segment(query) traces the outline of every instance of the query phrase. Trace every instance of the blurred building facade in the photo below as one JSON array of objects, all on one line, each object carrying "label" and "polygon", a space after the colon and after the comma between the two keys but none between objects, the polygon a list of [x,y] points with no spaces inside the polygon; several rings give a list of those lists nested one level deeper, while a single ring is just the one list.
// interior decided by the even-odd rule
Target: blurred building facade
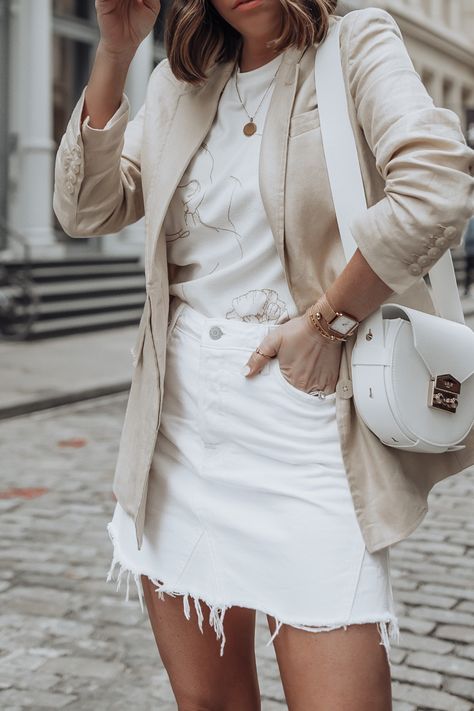
[{"label": "blurred building facade", "polygon": [[[0,104],[0,216],[11,228],[10,234],[0,229],[0,253],[5,259],[18,253],[19,246],[15,233],[24,238],[30,249],[31,258],[53,259],[73,254],[100,253],[140,254],[143,231],[136,225],[111,238],[71,239],[62,230],[52,210],[54,157],[71,112],[89,76],[99,36],[94,0],[0,0],[0,86],[4,100]],[[125,90],[130,101],[133,115],[143,100],[149,75],[156,64],[165,56],[163,44],[163,24],[162,20],[141,46],[131,66]]]},{"label": "blurred building facade", "polygon": [[[73,107],[88,79],[98,37],[94,0],[0,0],[0,89],[4,99],[0,106],[0,215],[11,227],[10,235],[0,229],[0,255],[6,259],[17,251],[15,231],[23,237],[35,258],[59,259],[81,254],[112,254],[141,255],[144,233],[142,223],[127,228],[119,235],[74,240],[64,234],[52,211],[54,156]],[[339,13],[370,5],[383,7],[393,14],[401,29],[415,67],[437,105],[453,109],[460,116],[464,132],[469,133],[468,109],[474,114],[474,4],[472,0],[381,0],[373,2],[347,0],[340,2]],[[131,102],[133,116],[143,99],[149,74],[164,55],[161,19],[154,31],[143,43],[132,64],[125,90]],[[471,131],[474,140],[474,117]]]},{"label": "blurred building facade", "polygon": [[436,105],[451,109],[459,115],[464,130],[467,136],[470,120],[468,110],[474,108],[474,0],[380,0],[376,2],[368,0],[349,0],[342,3],[347,10],[359,7],[376,6],[384,8],[393,15],[401,29],[406,45],[415,68],[432,97]]}]

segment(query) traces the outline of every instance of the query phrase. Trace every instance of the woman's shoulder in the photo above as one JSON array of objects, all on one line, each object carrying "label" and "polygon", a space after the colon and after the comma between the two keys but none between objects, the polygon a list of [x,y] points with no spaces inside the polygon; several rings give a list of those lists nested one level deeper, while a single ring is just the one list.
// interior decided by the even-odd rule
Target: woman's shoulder
[{"label": "woman's shoulder", "polygon": [[383,8],[377,7],[367,7],[350,11],[343,16],[336,16],[338,20],[343,21],[341,29],[343,32],[351,34],[356,31],[373,31],[379,28],[395,28],[401,35],[397,22],[392,14]]},{"label": "woman's shoulder", "polygon": [[155,87],[161,84],[171,84],[178,89],[185,86],[184,82],[179,81],[174,75],[171,69],[169,59],[165,56],[156,66],[152,72],[149,79],[149,84]]},{"label": "woman's shoulder", "polygon": [[395,18],[385,9],[373,7],[367,7],[349,12],[340,19],[342,23],[340,30],[341,57],[344,70],[352,84],[354,80],[361,81],[364,86],[374,74],[386,76],[395,70],[415,71],[400,28]]},{"label": "woman's shoulder", "polygon": [[148,80],[145,101],[146,113],[150,112],[154,113],[158,106],[162,114],[166,106],[173,106],[179,96],[190,89],[190,85],[177,79],[172,72],[168,58],[163,58],[155,67],[151,73]]},{"label": "woman's shoulder", "polygon": [[[148,92],[152,91],[154,95],[163,90],[169,95],[173,93],[179,95],[179,94],[192,92],[197,93],[208,83],[204,82],[198,85],[195,85],[177,78],[173,72],[168,58],[166,57],[159,62],[150,75],[148,83]],[[207,81],[213,81],[214,75],[218,75],[222,65],[216,62],[209,70]]]},{"label": "woman's shoulder", "polygon": [[403,37],[399,25],[393,16],[386,9],[375,7],[367,7],[360,9],[353,10],[338,19],[342,22],[341,29],[341,49],[345,50],[352,61],[357,61],[363,50],[372,47],[382,48],[384,41],[390,43],[394,41],[403,43]]}]

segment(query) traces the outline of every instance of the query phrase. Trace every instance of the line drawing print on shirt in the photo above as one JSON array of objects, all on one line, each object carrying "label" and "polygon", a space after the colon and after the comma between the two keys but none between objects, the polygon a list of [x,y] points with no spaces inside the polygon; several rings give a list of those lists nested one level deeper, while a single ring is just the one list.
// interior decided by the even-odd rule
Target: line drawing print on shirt
[{"label": "line drawing print on shirt", "polygon": [[[184,181],[177,186],[177,192],[180,197],[183,207],[183,214],[182,218],[184,223],[180,225],[172,231],[165,233],[166,242],[172,242],[182,238],[187,238],[190,234],[190,229],[198,224],[218,232],[228,232],[234,235],[240,251],[240,259],[244,256],[241,242],[242,236],[237,230],[231,216],[232,203],[235,191],[243,183],[235,176],[231,175],[223,179],[224,184],[228,179],[232,183],[226,212],[227,220],[229,227],[209,224],[202,219],[200,211],[203,205],[207,193],[199,180],[195,179],[188,180],[189,166],[184,175]],[[206,154],[210,159],[209,174],[209,179],[212,184],[212,172],[214,165],[214,159],[205,142],[200,148],[196,157]]]},{"label": "line drawing print on shirt", "polygon": [[272,321],[278,323],[282,323],[287,320],[289,316],[285,302],[279,298],[278,293],[272,289],[253,289],[237,297],[232,300],[233,309],[225,314],[227,319],[238,319],[247,322],[265,322]]}]

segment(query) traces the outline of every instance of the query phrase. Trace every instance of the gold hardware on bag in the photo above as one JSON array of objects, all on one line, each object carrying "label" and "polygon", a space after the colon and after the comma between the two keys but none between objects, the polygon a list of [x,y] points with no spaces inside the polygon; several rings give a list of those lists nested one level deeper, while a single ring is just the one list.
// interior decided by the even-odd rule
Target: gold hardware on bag
[{"label": "gold hardware on bag", "polygon": [[459,397],[461,389],[461,383],[450,374],[444,374],[431,378],[428,397],[428,406],[446,411],[446,412],[455,413],[459,402]]}]

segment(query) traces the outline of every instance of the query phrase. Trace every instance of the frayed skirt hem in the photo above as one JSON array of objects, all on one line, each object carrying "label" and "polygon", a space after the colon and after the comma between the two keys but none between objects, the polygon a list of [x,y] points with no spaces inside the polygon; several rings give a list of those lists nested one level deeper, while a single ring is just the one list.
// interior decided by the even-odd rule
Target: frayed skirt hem
[{"label": "frayed skirt hem", "polygon": [[[189,597],[193,600],[197,615],[199,630],[203,633],[203,621],[204,617],[201,606],[202,601],[209,609],[209,623],[215,631],[217,640],[221,639],[220,656],[223,656],[226,638],[224,632],[224,616],[227,609],[234,606],[257,610],[274,618],[276,624],[275,629],[264,646],[270,646],[283,624],[310,632],[323,632],[342,628],[346,630],[349,625],[360,624],[377,623],[380,639],[379,644],[384,646],[389,666],[390,666],[390,651],[392,642],[399,643],[399,626],[397,617],[392,612],[384,616],[368,616],[360,620],[346,620],[320,626],[316,625],[302,624],[294,621],[282,620],[271,611],[259,606],[258,608],[240,601],[235,601],[224,603],[216,603],[206,600],[199,595],[188,590],[178,589],[143,572],[135,571],[125,565],[120,558],[109,524],[107,529],[114,548],[113,556],[106,582],[117,582],[116,590],[119,591],[122,579],[126,573],[126,592],[125,601],[129,602],[130,584],[130,576],[134,578],[142,613],[144,612],[143,597],[143,591],[141,575],[145,575],[156,586],[155,590],[162,601],[165,593],[173,597],[183,595],[183,611],[186,619],[190,621],[190,608]],[[119,571],[115,581],[113,577],[114,571],[118,564]]]}]

